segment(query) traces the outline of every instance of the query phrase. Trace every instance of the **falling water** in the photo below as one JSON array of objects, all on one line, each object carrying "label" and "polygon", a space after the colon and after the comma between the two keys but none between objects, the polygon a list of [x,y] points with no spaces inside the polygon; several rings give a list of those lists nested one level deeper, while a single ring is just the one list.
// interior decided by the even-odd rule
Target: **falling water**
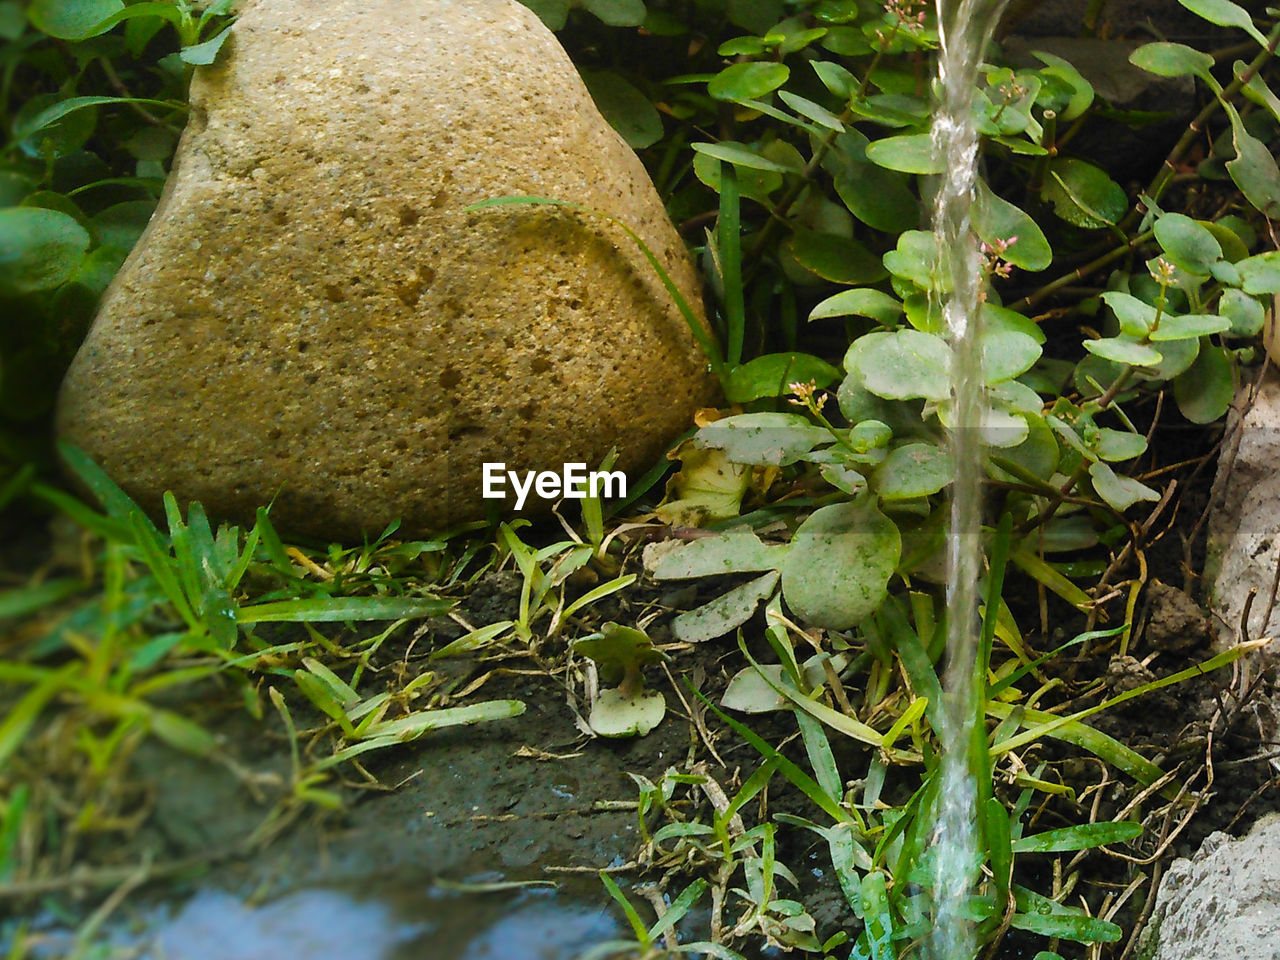
[{"label": "falling water", "polygon": [[933,224],[946,277],[941,296],[943,315],[953,351],[953,400],[951,442],[954,470],[948,565],[948,662],[941,737],[943,747],[942,776],[934,838],[934,921],[930,947],[933,960],[971,960],[977,951],[973,931],[964,913],[977,876],[975,807],[976,789],[968,761],[968,748],[976,717],[974,680],[979,580],[983,570],[980,537],[981,510],[983,385],[981,375],[981,253],[970,222],[977,176],[978,134],[974,120],[974,95],[983,52],[1006,0],[937,0],[940,42],[938,89],[939,103],[932,130],[933,147],[943,172],[935,202]]}]

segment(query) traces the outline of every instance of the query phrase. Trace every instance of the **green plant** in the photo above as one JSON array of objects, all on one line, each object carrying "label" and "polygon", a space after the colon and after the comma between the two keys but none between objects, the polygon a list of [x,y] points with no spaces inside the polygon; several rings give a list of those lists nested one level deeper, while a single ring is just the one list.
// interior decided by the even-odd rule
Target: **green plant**
[{"label": "green plant", "polygon": [[[724,903],[737,870],[750,870],[745,838],[760,839],[759,825],[749,831],[740,820],[750,802],[778,773],[817,809],[811,818],[788,812],[773,814],[769,836],[796,848],[789,831],[801,829],[823,840],[832,872],[857,923],[847,931],[855,957],[913,957],[932,924],[930,838],[941,777],[934,732],[941,722],[942,686],[935,668],[946,618],[933,599],[917,591],[905,605],[891,598],[859,625],[854,638],[832,636],[830,649],[784,616],[777,597],[768,602],[766,635],[779,664],[760,664],[739,634],[740,651],[749,664],[728,684],[722,706],[751,714],[791,713],[810,769],[806,770],[766,738],[706,700],[708,708],[760,754],[762,762],[730,803],[720,787],[709,788],[704,766],[668,776],[657,786],[638,777],[644,856],[655,869],[708,874],[715,905]],[[978,724],[970,760],[978,784],[980,879],[966,912],[977,921],[980,941],[992,951],[1009,929],[1061,941],[1113,943],[1123,935],[1117,923],[1063,902],[1063,892],[1075,886],[1079,852],[1134,840],[1143,833],[1139,819],[1096,820],[1033,832],[1031,828],[1050,797],[1076,795],[1067,782],[1045,778],[1048,766],[1034,761],[1046,737],[1077,746],[1145,787],[1139,796],[1155,793],[1169,778],[1159,767],[1082,721],[1131,699],[1232,663],[1255,645],[1240,646],[1173,675],[1137,687],[1062,717],[1034,706],[1054,685],[1041,682],[1041,669],[1068,649],[1117,635],[1122,628],[1083,634],[1035,660],[1027,659],[1000,599],[1013,519],[1007,515],[993,542],[978,663]],[[762,922],[770,898],[753,890],[746,899],[757,912],[733,925],[713,921],[713,941],[732,946],[755,928],[770,941],[818,953],[819,945],[805,907],[807,895],[793,877],[796,905],[786,907],[790,925]],[[1021,858],[1072,854],[1066,876],[1055,867],[1055,888],[1048,897],[1018,880]],[[672,799],[682,783],[703,788],[710,803],[709,819],[690,819]],[[867,772],[854,781],[841,772],[836,753],[848,755],[853,745]],[[904,770],[921,768],[920,784],[903,796]],[[669,822],[654,830],[645,818],[659,811]],[[802,663],[795,641],[816,648]],[[861,709],[849,705],[861,689]]]},{"label": "green plant", "polygon": [[600,632],[575,641],[572,646],[574,651],[596,663],[599,679],[612,686],[596,691],[591,700],[588,722],[593,731],[601,736],[616,737],[647,734],[661,722],[666,710],[665,699],[660,691],[644,689],[643,667],[665,659],[642,631],[611,622],[602,625]]},{"label": "green plant", "polygon": [[193,65],[212,63],[227,36],[229,0],[194,9],[184,0],[124,4],[121,0],[8,0],[0,5],[0,38],[6,43],[0,61],[0,100],[7,122],[0,150],[0,314],[0,477],[30,460],[47,460],[47,421],[61,376],[84,334],[101,295],[154,211],[186,114],[185,95]]},{"label": "green plant", "polygon": [[[555,637],[566,620],[587,606],[630,585],[636,579],[634,574],[622,575],[593,588],[571,601],[566,595],[567,582],[572,575],[586,566],[596,554],[597,548],[578,539],[558,542],[536,549],[524,543],[515,532],[529,522],[517,520],[499,525],[498,541],[501,563],[509,556],[522,578],[517,618],[511,629],[519,639],[536,647],[534,625],[541,617],[550,616],[550,622],[546,630],[547,637]],[[544,569],[543,565],[549,561],[550,565]]]},{"label": "green plant", "polygon": [[[903,574],[934,564],[943,520],[935,506],[950,477],[945,438],[950,416],[950,353],[932,297],[940,288],[939,256],[931,234],[916,230],[936,166],[930,146],[927,54],[937,40],[923,5],[823,2],[707,4],[623,4],[593,12],[615,27],[639,25],[658,37],[749,33],[702,46],[699,67],[650,90],[680,129],[649,150],[668,169],[663,145],[714,128],[717,138],[692,142],[693,159],[671,203],[686,210],[711,191],[715,228],[707,232],[704,264],[717,298],[719,340],[707,353],[728,401],[756,408],[703,427],[693,439],[677,489],[730,466],[736,475],[667,511],[673,519],[712,521],[737,514],[736,492],[750,499],[749,469],[780,468],[770,488],[785,497],[799,490],[857,497],[869,491],[909,543]],[[1274,133],[1274,103],[1262,73],[1276,46],[1238,6],[1207,9],[1188,1],[1187,7],[1225,25],[1241,26],[1263,48],[1251,63],[1236,62],[1229,85],[1215,79],[1213,58],[1180,44],[1152,43],[1134,52],[1134,64],[1166,76],[1195,75],[1214,97],[1143,193],[1131,199],[1105,170],[1069,150],[1100,105],[1089,82],[1062,58],[1038,52],[1039,67],[986,66],[980,97],[984,152],[994,188],[980,183],[974,230],[986,245],[989,286],[984,312],[990,482],[1002,490],[1027,540],[1015,555],[1039,554],[1047,543],[1074,550],[1087,545],[1086,515],[1097,517],[1098,536],[1130,508],[1160,495],[1124,470],[1147,451],[1146,437],[1126,408],[1167,387],[1183,416],[1197,424],[1221,419],[1235,389],[1237,361],[1249,359],[1274,283],[1273,253],[1249,254],[1259,216],[1280,200],[1280,173],[1260,137]],[[1250,208],[1203,220],[1157,206],[1191,137],[1218,109],[1231,121],[1217,142],[1235,154],[1217,173],[1231,176]],[[1066,286],[1111,267],[1105,288],[1077,303],[1083,336],[1047,356],[1045,325],[1024,313]],[[811,323],[841,320],[851,341],[840,368],[797,346],[796,309],[807,301]],[[1078,604],[1082,595],[1043,564],[1023,564],[1048,588]],[[1089,255],[1089,261],[1017,299],[1030,275]],[[566,27],[567,5],[534,7],[554,28]],[[770,401],[793,395],[806,414],[775,413]],[[837,416],[824,417],[825,389],[836,384]],[[1248,124],[1237,104],[1243,96],[1259,105]],[[750,343],[764,352],[745,361]],[[1021,208],[1008,197],[1021,187]]]},{"label": "green plant", "polygon": [[[714,300],[715,345],[707,352],[727,404],[676,451],[682,463],[656,513],[669,524],[711,527],[710,535],[649,550],[646,568],[663,581],[737,575],[725,593],[672,621],[675,639],[699,644],[749,627],[762,606],[776,663],[752,663],[732,678],[724,703],[738,710],[795,710],[810,760],[823,752],[804,724],[841,732],[887,767],[924,764],[924,785],[893,805],[879,831],[917,838],[890,862],[871,860],[878,879],[845,888],[850,910],[887,917],[854,955],[897,956],[927,914],[908,900],[929,807],[945,613],[931,584],[941,577],[947,537],[952,358],[937,305],[947,252],[920,228],[939,171],[930,140],[933,16],[921,3],[818,0],[670,3],[653,0],[597,22],[562,5],[530,4],[575,47],[603,111],[626,134],[622,104],[647,97],[663,130],[657,139],[632,136],[684,230],[702,240],[701,266]],[[1048,672],[1052,597],[1087,616],[1077,643],[1091,654],[1131,648],[1136,601],[1149,576],[1143,551],[1155,518],[1176,492],[1159,467],[1165,423],[1216,424],[1229,409],[1280,279],[1268,221],[1280,207],[1280,171],[1272,154],[1280,126],[1280,103],[1270,89],[1280,25],[1230,2],[1182,1],[1210,23],[1242,30],[1242,44],[1218,56],[1164,41],[1137,48],[1132,63],[1158,76],[1195,78],[1204,97],[1195,119],[1165,157],[1151,157],[1146,188],[1126,191],[1117,172],[1073,148],[1097,121],[1145,122],[1102,101],[1083,74],[1061,58],[1037,51],[1034,63],[1005,64],[996,48],[977,93],[986,182],[979,185],[972,229],[983,244],[986,486],[1006,527],[982,531],[991,559],[983,638],[978,775],[992,876],[1004,877],[1012,855],[1036,849],[1001,812],[1028,802],[991,794],[1000,779],[1045,796],[1069,796],[1072,787],[1030,776],[1015,758],[1045,737],[1074,745],[1150,788],[1167,774],[1083,722],[1123,700],[1103,697],[1062,717],[1042,708],[1070,685]],[[1098,939],[1118,931],[1095,918],[1059,918],[1059,908],[1024,890],[1008,911],[986,905],[984,938],[1014,922]],[[815,766],[816,781],[787,777],[840,825],[840,778]],[[1024,637],[1016,594],[1029,583],[1037,596],[1042,637]],[[1174,683],[1248,652],[1242,647],[1156,681]],[[1086,846],[1118,828],[1089,826],[1069,836]],[[769,764],[787,759],[763,739],[756,739]],[[1185,164],[1201,138],[1207,149],[1193,172]],[[1014,589],[1001,590],[1006,562]]]},{"label": "green plant", "polygon": [[[129,781],[130,755],[149,736],[185,752],[221,763],[255,789],[268,781],[239,768],[203,722],[192,719],[190,706],[219,685],[235,690],[250,713],[262,719],[261,684],[287,727],[292,754],[291,773],[282,795],[250,843],[271,837],[311,804],[332,809],[343,801],[329,785],[338,770],[362,768],[368,753],[411,741],[440,728],[518,716],[525,706],[516,700],[449,703],[457,683],[428,670],[397,672],[369,692],[382,645],[407,623],[448,611],[455,604],[435,591],[456,582],[477,551],[443,559],[447,542],[398,543],[383,537],[360,548],[329,548],[317,557],[281,543],[264,509],[248,531],[224,524],[215,534],[198,502],[183,516],[172,497],[166,497],[167,531],[163,532],[82,452],[65,446],[60,453],[102,505],[100,513],[61,490],[36,482],[29,493],[74,520],[98,545],[97,571],[89,580],[65,579],[0,593],[0,613],[10,623],[36,618],[38,629],[21,633],[0,664],[6,709],[0,728],[0,875],[30,875],[36,855],[67,859],[87,834],[131,831],[138,821],[122,812],[137,801]],[[478,650],[511,629],[509,622],[483,626],[430,653],[427,662]],[[323,719],[317,728],[300,732],[280,687],[297,689]],[[351,623],[393,621],[379,632],[348,636]],[[340,632],[328,637],[316,626],[329,624]]]}]

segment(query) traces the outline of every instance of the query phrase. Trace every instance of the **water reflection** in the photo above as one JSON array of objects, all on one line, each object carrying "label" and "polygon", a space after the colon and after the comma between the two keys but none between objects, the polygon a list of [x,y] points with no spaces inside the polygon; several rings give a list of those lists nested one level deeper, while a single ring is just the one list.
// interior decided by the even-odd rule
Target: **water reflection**
[{"label": "water reflection", "polygon": [[[233,895],[219,890],[201,890],[179,907],[152,909],[112,928],[86,956],[145,960],[483,960],[573,960],[591,946],[620,935],[621,927],[605,903],[593,904],[547,889],[471,894],[399,886],[392,890],[305,889],[253,906]],[[31,956],[40,960],[51,960],[72,954],[74,934],[46,931]]]},{"label": "water reflection", "polygon": [[345,960],[389,960],[398,946],[427,933],[431,924],[397,919],[390,905],[374,900],[359,901],[333,890],[304,890],[258,906],[249,906],[225,892],[201,890],[148,938],[152,942],[144,956],[151,960],[280,960],[285,957],[338,958]]}]

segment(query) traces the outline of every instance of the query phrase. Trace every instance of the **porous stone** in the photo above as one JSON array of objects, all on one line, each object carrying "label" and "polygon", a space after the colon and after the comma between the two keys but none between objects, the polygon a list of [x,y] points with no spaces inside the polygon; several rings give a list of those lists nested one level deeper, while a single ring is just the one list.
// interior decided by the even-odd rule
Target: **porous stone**
[{"label": "porous stone", "polygon": [[[412,534],[482,517],[494,501],[481,500],[482,463],[503,462],[512,470],[556,470],[568,461],[595,465],[616,445],[621,470],[648,466],[712,394],[704,359],[659,276],[615,220],[637,232],[701,316],[696,274],[639,160],[600,116],[567,56],[534,15],[514,0],[250,0],[218,64],[198,71],[191,89],[191,116],[157,214],[109,291],[64,384],[57,417],[60,436],[84,449],[148,509],[157,510],[167,489],[221,517],[245,520],[270,500],[276,524],[296,533],[349,539],[376,532],[397,517]],[[615,219],[561,207],[514,205],[467,209],[480,201],[523,194],[569,201]]]},{"label": "porous stone", "polygon": [[1268,818],[1259,822],[1247,837],[1235,841],[1223,833],[1211,833],[1193,859],[1176,860],[1162,880],[1151,919],[1138,954],[1149,960],[1280,960],[1280,819]]},{"label": "porous stone", "polygon": [[[1253,377],[1237,393],[1213,490],[1214,505],[1209,522],[1206,580],[1211,584],[1211,599],[1219,643],[1226,646],[1246,637],[1253,639],[1280,635],[1280,604],[1271,603],[1272,586],[1280,560],[1280,377],[1272,370],[1267,373],[1254,394]],[[1248,622],[1243,622],[1247,606]]]}]

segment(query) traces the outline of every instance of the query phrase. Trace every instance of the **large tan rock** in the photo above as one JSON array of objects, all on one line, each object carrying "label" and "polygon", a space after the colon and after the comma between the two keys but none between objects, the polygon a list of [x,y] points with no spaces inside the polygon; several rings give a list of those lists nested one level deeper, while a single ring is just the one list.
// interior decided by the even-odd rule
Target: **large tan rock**
[{"label": "large tan rock", "polygon": [[501,460],[511,469],[555,469],[572,460],[594,465],[616,444],[623,470],[648,466],[711,394],[704,360],[659,278],[616,223],[553,206],[463,209],[485,199],[513,195],[551,196],[610,213],[643,236],[695,307],[699,301],[693,267],[638,159],[599,115],[566,55],[534,15],[513,0],[257,0],[245,6],[221,63],[197,72],[191,115],[164,198],[149,228],[106,296],[91,332],[69,371],[60,400],[58,432],[90,454],[144,506],[156,510],[166,489],[225,518],[244,519],[273,498],[275,521],[293,532],[347,538],[375,532],[397,516],[411,533],[485,516],[480,465]]}]

